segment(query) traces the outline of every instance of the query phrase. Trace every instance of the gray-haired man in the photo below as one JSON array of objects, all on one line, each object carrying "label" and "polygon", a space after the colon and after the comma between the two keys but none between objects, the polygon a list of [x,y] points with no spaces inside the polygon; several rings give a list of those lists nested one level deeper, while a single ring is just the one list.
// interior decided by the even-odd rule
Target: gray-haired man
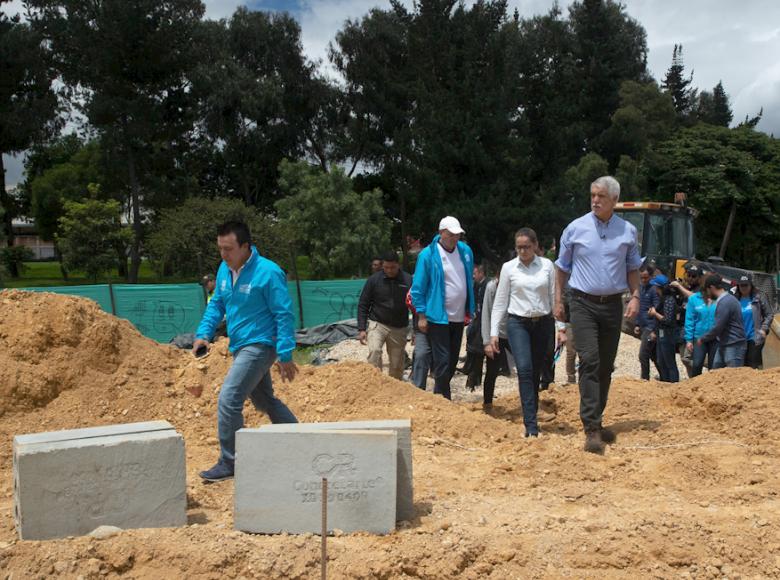
[{"label": "gray-haired man", "polygon": [[639,306],[639,270],[641,260],[638,248],[636,228],[613,213],[620,194],[620,185],[612,176],[604,176],[591,183],[591,212],[571,222],[562,233],[557,268],[555,317],[564,322],[565,313],[562,293],[568,282],[571,289],[570,316],[576,339],[576,348],[580,361],[579,374],[580,414],[586,435],[585,451],[603,454],[605,443],[614,442],[615,434],[602,426],[602,417],[607,401],[613,368],[619,342],[622,322],[622,296],[629,288],[632,295],[624,313],[626,318],[636,318]]}]

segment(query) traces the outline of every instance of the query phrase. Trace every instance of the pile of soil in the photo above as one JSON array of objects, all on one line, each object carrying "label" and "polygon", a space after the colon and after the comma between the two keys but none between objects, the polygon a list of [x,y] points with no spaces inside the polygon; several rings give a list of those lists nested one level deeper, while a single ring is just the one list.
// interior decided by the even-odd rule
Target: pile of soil
[{"label": "pile of soil", "polygon": [[[777,478],[780,461],[780,371],[722,370],[674,385],[619,378],[613,384],[606,418],[619,435],[603,457],[583,453],[576,387],[556,387],[542,394],[542,437],[526,440],[516,395],[499,399],[489,416],[475,403],[453,403],[390,378],[364,363],[346,362],[322,367],[304,367],[292,384],[275,379],[277,393],[302,421],[412,418],[416,516],[390,535],[340,534],[329,540],[329,570],[332,578],[623,578],[630,577],[755,578],[780,577],[780,483]],[[143,338],[130,324],[110,316],[85,299],[12,291],[0,293],[0,570],[12,578],[76,577],[91,578],[316,578],[319,573],[319,538],[311,535],[251,535],[232,530],[233,483],[203,484],[196,474],[217,459],[216,404],[220,384],[231,362],[225,341],[217,342],[204,360]],[[15,434],[166,418],[185,436],[187,459],[188,526],[177,529],[128,530],[106,539],[84,537],[42,542],[18,541],[13,524],[11,440]],[[248,405],[244,416],[251,427],[268,421]]]}]

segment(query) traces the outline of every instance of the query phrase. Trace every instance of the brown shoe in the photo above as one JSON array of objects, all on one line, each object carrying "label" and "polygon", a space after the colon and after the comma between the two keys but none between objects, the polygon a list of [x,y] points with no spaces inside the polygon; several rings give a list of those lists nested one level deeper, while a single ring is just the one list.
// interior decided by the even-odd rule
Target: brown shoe
[{"label": "brown shoe", "polygon": [[615,432],[607,428],[602,427],[600,432],[601,436],[601,440],[606,444],[613,444],[616,440],[616,436]]},{"label": "brown shoe", "polygon": [[586,438],[584,446],[584,450],[589,453],[600,454],[604,454],[604,443],[602,439],[600,430],[592,430],[586,432]]}]

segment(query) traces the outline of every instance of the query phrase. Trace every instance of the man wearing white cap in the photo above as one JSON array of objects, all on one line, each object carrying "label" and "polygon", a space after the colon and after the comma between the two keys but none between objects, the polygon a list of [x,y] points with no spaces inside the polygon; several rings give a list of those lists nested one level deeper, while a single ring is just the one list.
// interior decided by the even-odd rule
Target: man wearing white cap
[{"label": "man wearing white cap", "polygon": [[425,249],[420,252],[415,271],[411,293],[411,299],[418,316],[418,327],[421,332],[427,333],[432,353],[432,365],[435,381],[434,393],[440,394],[451,400],[450,382],[455,370],[461,346],[464,324],[474,314],[473,275],[473,254],[468,245],[460,240],[464,231],[456,218],[447,215],[439,224],[439,233]]}]

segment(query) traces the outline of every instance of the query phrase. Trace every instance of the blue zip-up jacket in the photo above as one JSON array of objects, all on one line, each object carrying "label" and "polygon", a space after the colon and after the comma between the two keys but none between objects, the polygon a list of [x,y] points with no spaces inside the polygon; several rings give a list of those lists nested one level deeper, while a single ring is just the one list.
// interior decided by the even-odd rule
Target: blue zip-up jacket
[{"label": "blue zip-up jacket", "polygon": [[294,317],[285,274],[277,264],[259,255],[256,247],[252,246],[250,259],[245,263],[234,286],[229,266],[223,261],[218,269],[215,292],[206,309],[196,332],[196,338],[211,340],[217,326],[224,316],[227,322],[227,329],[230,340],[229,350],[232,354],[242,347],[253,344],[262,344],[275,347],[278,359],[283,362],[290,362],[295,345]]},{"label": "blue zip-up jacket", "polygon": [[686,308],[685,327],[685,338],[686,342],[693,342],[701,337],[711,329],[714,324],[716,305],[714,301],[708,305],[706,300],[701,292],[696,292],[689,297]]},{"label": "blue zip-up jacket", "polygon": [[718,298],[716,305],[714,323],[712,327],[701,339],[704,342],[717,338],[721,347],[731,346],[746,341],[746,339],[740,303],[734,295],[727,291]]},{"label": "blue zip-up jacket", "polygon": [[639,311],[636,324],[642,329],[647,329],[651,331],[655,331],[658,325],[658,320],[654,317],[648,316],[648,312],[651,306],[658,310],[660,309],[661,299],[654,286],[647,284],[640,286],[640,302]]},{"label": "blue zip-up jacket", "polygon": [[[410,293],[413,306],[418,314],[424,314],[429,321],[436,324],[449,324],[445,303],[445,282],[442,262],[438,250],[440,236],[436,235],[428,246],[421,251],[418,257]],[[467,292],[468,296],[465,310],[468,317],[473,317],[475,310],[475,300],[473,290],[473,253],[466,243],[458,241],[456,249],[465,267]]]}]

